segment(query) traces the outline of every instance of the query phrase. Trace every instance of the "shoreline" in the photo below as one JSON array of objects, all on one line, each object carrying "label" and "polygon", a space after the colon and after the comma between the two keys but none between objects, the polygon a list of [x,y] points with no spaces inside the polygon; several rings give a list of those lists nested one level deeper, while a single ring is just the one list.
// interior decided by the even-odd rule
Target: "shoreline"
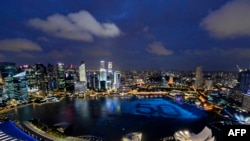
[{"label": "shoreline", "polygon": [[27,106],[34,105],[40,105],[54,103],[60,102],[63,98],[61,98],[60,101],[54,101],[56,102],[50,101],[43,102],[41,103],[37,103],[35,102],[29,103],[22,105],[17,106],[8,108],[6,109],[7,108],[0,110],[0,117],[3,113],[4,114],[12,110],[13,110]]}]

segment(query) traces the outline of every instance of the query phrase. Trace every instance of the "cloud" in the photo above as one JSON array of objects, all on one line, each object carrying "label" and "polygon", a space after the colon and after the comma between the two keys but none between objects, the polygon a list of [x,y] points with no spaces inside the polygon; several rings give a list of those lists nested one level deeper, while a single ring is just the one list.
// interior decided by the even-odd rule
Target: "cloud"
[{"label": "cloud", "polygon": [[18,53],[16,56],[20,58],[32,59],[36,59],[36,56],[30,53],[22,52],[24,53]]},{"label": "cloud", "polygon": [[89,50],[87,54],[88,56],[95,57],[108,57],[112,56],[112,53],[110,51],[104,50],[98,49],[100,50]]},{"label": "cloud", "polygon": [[243,58],[245,59],[250,58],[250,48],[239,48],[225,49],[227,50],[223,49],[217,48],[213,48],[209,50],[186,50],[185,49],[184,54],[190,55],[205,56],[215,56],[215,55],[227,57],[239,58]]},{"label": "cloud", "polygon": [[58,37],[70,40],[76,40],[89,42],[93,41],[94,36],[99,37],[107,38],[116,37],[120,35],[121,33],[120,29],[113,23],[101,23],[96,20],[89,12],[83,10],[77,13],[71,13],[66,16],[59,14],[55,14],[51,16],[50,16],[46,18],[48,19],[44,20],[38,18],[30,19],[28,22],[28,24],[35,28],[42,30],[42,31],[52,35]]},{"label": "cloud", "polygon": [[26,39],[22,39],[19,38],[15,39],[8,39],[0,40],[0,50],[7,51],[15,52],[32,51],[42,51],[42,47],[40,46],[36,43],[32,41]]},{"label": "cloud", "polygon": [[250,1],[248,0],[235,0],[227,3],[219,9],[210,13],[208,16],[203,19],[201,23],[200,22],[201,27],[205,28],[209,32],[211,36],[218,38],[233,38],[237,37],[250,36],[250,15],[249,17],[250,9]]},{"label": "cloud", "polygon": [[3,60],[5,59],[5,55],[4,54],[0,54],[0,59]]},{"label": "cloud", "polygon": [[37,40],[45,42],[48,42],[50,40],[48,38],[44,37],[38,37]]},{"label": "cloud", "polygon": [[68,50],[63,50],[59,51],[57,50],[53,50],[46,55],[48,58],[58,59],[69,58],[67,57],[72,56],[72,52]]},{"label": "cloud", "polygon": [[168,56],[174,53],[173,52],[173,51],[166,49],[162,43],[160,42],[153,42],[151,45],[150,43],[146,49],[147,51],[153,54],[159,55]]}]

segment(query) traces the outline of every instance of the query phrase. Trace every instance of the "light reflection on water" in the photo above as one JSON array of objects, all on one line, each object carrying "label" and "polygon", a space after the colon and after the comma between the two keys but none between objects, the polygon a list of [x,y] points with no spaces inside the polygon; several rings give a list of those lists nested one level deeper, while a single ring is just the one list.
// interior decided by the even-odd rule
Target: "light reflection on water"
[{"label": "light reflection on water", "polygon": [[[193,118],[189,119],[189,117],[195,116],[194,113],[180,107],[172,109],[167,109],[170,104],[168,100],[162,99],[121,99],[118,97],[104,97],[97,99],[86,99],[74,98],[76,99],[64,98],[61,102],[27,106],[10,111],[8,113],[13,113],[10,117],[11,119],[15,119],[23,121],[35,118],[39,119],[47,125],[52,125],[61,122],[67,122],[72,124],[72,127],[66,133],[71,136],[94,135],[102,137],[108,141],[115,141],[120,140],[123,135],[132,132],[143,132],[143,140],[154,140],[163,137],[173,135],[174,132],[182,128],[192,128],[193,131],[200,131],[206,123],[204,121],[202,115],[196,116],[199,118]],[[185,119],[181,118],[181,119],[166,116],[166,115],[177,114],[180,116],[187,115]],[[174,107],[175,106],[172,102],[170,106]],[[164,105],[157,106],[162,103]],[[204,115],[205,121],[207,117]],[[203,113],[201,111],[196,113]]]}]

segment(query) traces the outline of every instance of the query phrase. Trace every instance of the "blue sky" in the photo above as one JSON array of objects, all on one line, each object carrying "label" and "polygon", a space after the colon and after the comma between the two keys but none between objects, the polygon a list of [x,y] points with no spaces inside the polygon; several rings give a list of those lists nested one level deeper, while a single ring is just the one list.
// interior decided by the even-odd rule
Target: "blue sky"
[{"label": "blue sky", "polygon": [[100,60],[111,61],[114,69],[126,69],[153,70],[157,69],[172,70],[194,70],[198,66],[202,66],[203,70],[210,70],[237,71],[236,64],[243,68],[249,67],[250,61],[250,0],[131,0],[55,0],[44,0],[40,1],[26,0],[3,0],[0,6],[0,60],[3,61],[15,62],[19,65],[26,64],[32,65],[36,63],[54,63],[62,62],[66,65],[70,64],[79,65],[83,59],[86,63],[86,69],[98,69],[100,65]]}]

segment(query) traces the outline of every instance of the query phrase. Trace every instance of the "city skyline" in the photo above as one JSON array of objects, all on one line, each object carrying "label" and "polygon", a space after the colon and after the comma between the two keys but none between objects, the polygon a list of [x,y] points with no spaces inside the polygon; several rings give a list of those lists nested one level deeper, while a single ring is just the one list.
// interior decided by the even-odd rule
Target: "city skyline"
[{"label": "city skyline", "polygon": [[157,0],[153,1],[111,0],[101,3],[95,0],[77,0],[73,2],[69,0],[53,1],[48,0],[32,2],[28,0],[21,1],[3,1],[0,7],[1,16],[0,31],[0,60],[3,62],[13,62],[19,65],[27,64],[32,65],[39,62],[45,64],[50,63],[55,64],[59,62],[70,64],[79,65],[82,60],[86,61],[86,69],[95,69],[99,68],[99,60],[112,61],[115,70],[133,70],[135,69],[140,70],[144,69],[151,70],[155,69],[174,70],[195,70],[197,66],[201,66],[204,71],[216,70],[221,71],[238,71],[236,64],[243,68],[247,68],[250,64],[250,17],[246,14],[250,12],[250,1],[246,0],[221,0],[199,1],[192,0],[188,2],[183,0],[173,1],[167,1]]}]

